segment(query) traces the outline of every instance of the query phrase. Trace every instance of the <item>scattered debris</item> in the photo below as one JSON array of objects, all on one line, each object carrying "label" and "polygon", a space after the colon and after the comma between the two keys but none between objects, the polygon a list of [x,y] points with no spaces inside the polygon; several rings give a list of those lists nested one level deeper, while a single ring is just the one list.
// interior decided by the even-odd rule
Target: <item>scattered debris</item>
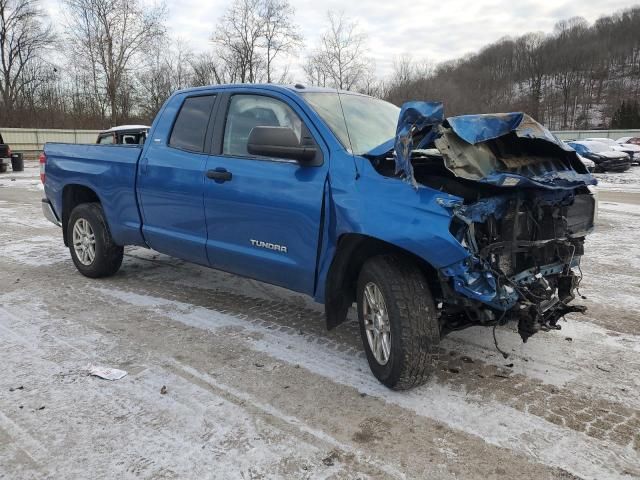
[{"label": "scattered debris", "polygon": [[127,375],[127,372],[125,371],[113,368],[90,365],[87,369],[90,375],[95,376],[108,380],[118,380],[122,378]]},{"label": "scattered debris", "polygon": [[514,363],[508,363],[510,364],[506,364],[505,367],[512,368],[514,367]]},{"label": "scattered debris", "polygon": [[449,367],[448,370],[451,374],[452,373],[456,374],[460,372],[460,368],[456,367]]},{"label": "scattered debris", "polygon": [[467,356],[462,356],[461,359],[464,363],[474,363],[474,360],[471,358]]},{"label": "scattered debris", "polygon": [[263,366],[265,365],[259,362],[255,362],[254,365],[259,368],[265,367]]},{"label": "scattered debris", "polygon": [[604,372],[609,373],[612,371],[610,370],[605,368],[599,365],[596,365],[596,368]]},{"label": "scattered debris", "polygon": [[42,406],[40,407],[35,410],[40,411],[45,409],[45,406]]},{"label": "scattered debris", "polygon": [[364,398],[365,397],[368,395],[364,392],[360,392],[360,396]]},{"label": "scattered debris", "polygon": [[18,387],[13,387],[9,388],[9,391],[12,392],[18,390],[22,390],[25,388],[22,385]]},{"label": "scattered debris", "polygon": [[566,341],[571,342],[573,341],[572,337],[565,337],[565,339]]},{"label": "scattered debris", "polygon": [[160,394],[164,395],[167,394],[167,390],[168,391],[166,386],[164,385],[163,385],[160,390]]},{"label": "scattered debris", "polygon": [[338,457],[338,453],[334,450],[326,457],[322,459],[322,463],[327,466],[333,466],[335,463],[335,461]]}]

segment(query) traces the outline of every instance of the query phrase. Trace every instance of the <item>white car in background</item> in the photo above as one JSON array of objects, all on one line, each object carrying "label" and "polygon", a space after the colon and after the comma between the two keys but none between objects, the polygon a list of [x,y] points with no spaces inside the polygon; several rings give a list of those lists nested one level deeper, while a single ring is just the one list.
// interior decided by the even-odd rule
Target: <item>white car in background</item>
[{"label": "white car in background", "polygon": [[[610,138],[597,137],[595,138],[587,138],[583,140],[588,141],[593,141],[602,143],[607,145],[613,150],[617,151],[621,151],[628,154],[631,160],[632,164],[640,164],[640,146],[630,143],[620,143],[619,140],[615,140]],[[625,139],[627,137],[623,137],[621,140]]]},{"label": "white car in background", "polygon": [[625,136],[627,137],[622,137],[617,139],[616,142],[619,144],[631,144],[640,145],[640,136]]},{"label": "white car in background", "polygon": [[580,160],[587,168],[589,172],[593,172],[595,169],[596,163],[591,160],[578,154],[578,156]]}]

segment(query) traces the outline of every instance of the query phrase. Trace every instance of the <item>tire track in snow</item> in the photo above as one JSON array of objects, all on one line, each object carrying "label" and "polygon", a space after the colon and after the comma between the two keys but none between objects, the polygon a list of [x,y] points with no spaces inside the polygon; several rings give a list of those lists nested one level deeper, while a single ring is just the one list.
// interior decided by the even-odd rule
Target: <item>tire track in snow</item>
[{"label": "tire track in snow", "polygon": [[547,465],[563,468],[574,474],[588,478],[625,478],[620,472],[640,472],[640,456],[630,447],[623,447],[593,438],[568,428],[558,426],[539,417],[482,397],[470,395],[433,382],[422,388],[407,392],[393,392],[380,385],[369,373],[365,362],[361,357],[342,352],[337,348],[310,342],[302,336],[256,324],[249,318],[244,320],[212,310],[166,299],[111,289],[95,289],[103,294],[133,305],[153,310],[191,327],[214,331],[224,327],[239,327],[262,334],[261,340],[247,339],[251,348],[290,364],[298,364],[316,374],[401,407],[454,428],[477,436],[491,444],[527,454]]}]

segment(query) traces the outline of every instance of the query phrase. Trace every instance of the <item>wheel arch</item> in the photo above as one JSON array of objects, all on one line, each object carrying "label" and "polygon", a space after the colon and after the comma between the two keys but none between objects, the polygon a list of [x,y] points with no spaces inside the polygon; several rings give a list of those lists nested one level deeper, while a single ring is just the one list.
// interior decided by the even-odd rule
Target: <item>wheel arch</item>
[{"label": "wheel arch", "polygon": [[68,184],[63,188],[62,197],[62,209],[61,218],[63,237],[65,246],[68,246],[68,239],[67,230],[69,218],[74,208],[78,205],[84,203],[102,203],[96,192],[89,187],[79,184]]},{"label": "wheel arch", "polygon": [[342,235],[339,239],[334,256],[325,281],[325,312],[327,328],[332,329],[344,322],[350,307],[356,299],[356,290],[358,278],[363,265],[368,259],[380,255],[393,253],[400,254],[416,264],[425,276],[435,298],[439,297],[441,289],[436,269],[425,260],[411,252],[398,246],[377,238],[361,234],[350,233]]}]

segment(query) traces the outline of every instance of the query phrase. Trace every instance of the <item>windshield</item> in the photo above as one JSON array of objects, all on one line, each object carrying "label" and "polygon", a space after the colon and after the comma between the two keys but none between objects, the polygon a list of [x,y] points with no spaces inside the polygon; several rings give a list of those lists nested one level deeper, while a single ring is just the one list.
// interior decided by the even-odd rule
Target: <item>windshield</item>
[{"label": "windshield", "polygon": [[394,105],[381,100],[366,96],[354,94],[331,92],[310,92],[300,94],[326,123],[346,149],[357,155],[361,155],[395,137],[396,130],[400,109]]}]

